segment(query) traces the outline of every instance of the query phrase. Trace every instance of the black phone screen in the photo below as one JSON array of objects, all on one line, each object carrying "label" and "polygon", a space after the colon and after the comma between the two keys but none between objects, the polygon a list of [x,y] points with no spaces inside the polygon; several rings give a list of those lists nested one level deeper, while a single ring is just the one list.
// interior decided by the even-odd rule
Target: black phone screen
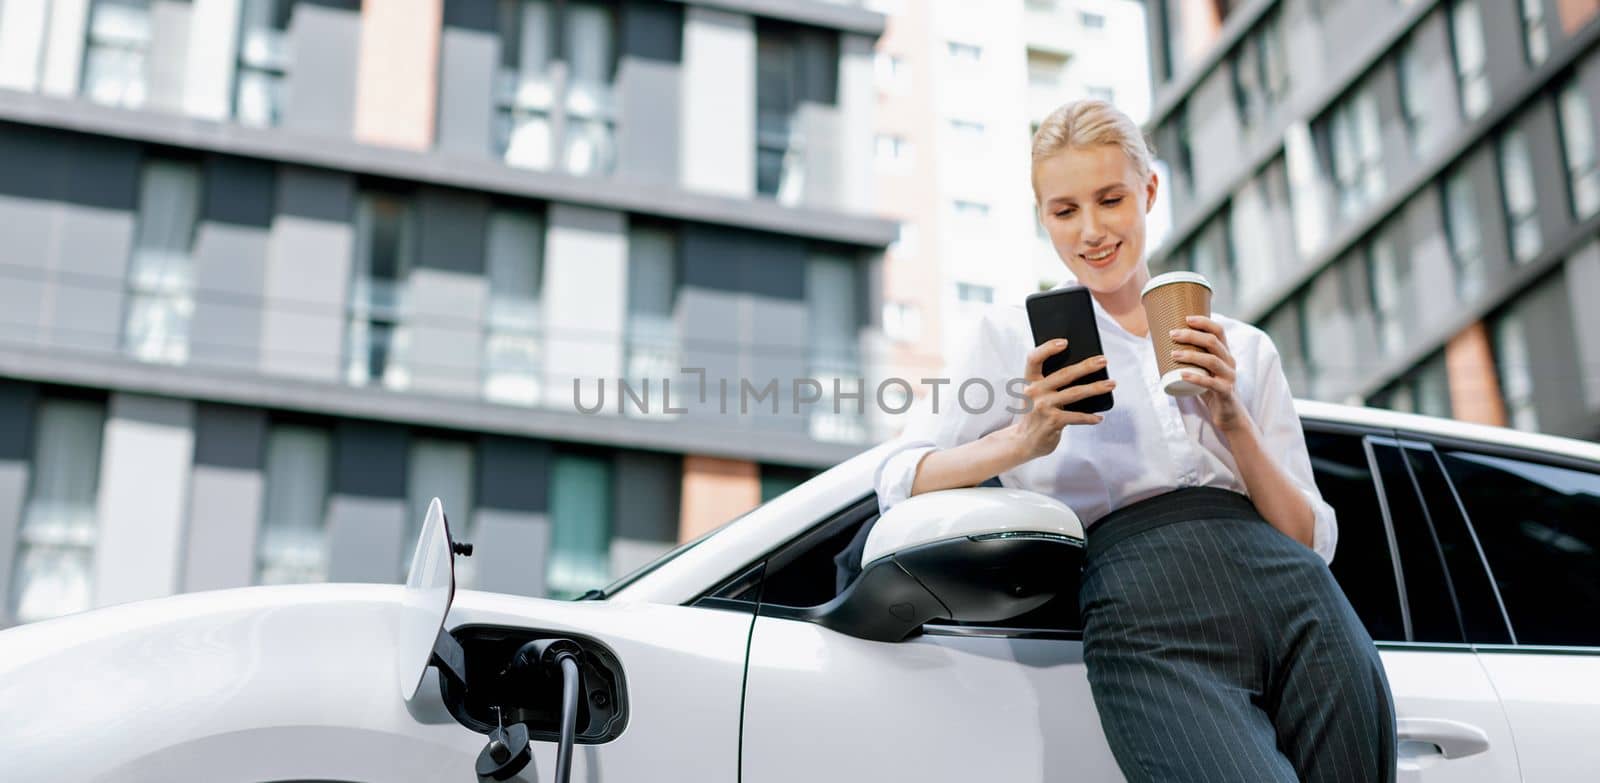
[{"label": "black phone screen", "polygon": [[[1102,354],[1103,350],[1088,289],[1081,286],[1072,286],[1029,295],[1026,300],[1026,309],[1036,347],[1057,338],[1068,339],[1067,350],[1046,358],[1042,366],[1042,376],[1047,376],[1062,368]],[[1087,413],[1095,413],[1111,409],[1114,403],[1112,393],[1106,392],[1062,406],[1066,410]],[[1108,380],[1108,371],[1102,368],[1069,383],[1067,387]]]}]

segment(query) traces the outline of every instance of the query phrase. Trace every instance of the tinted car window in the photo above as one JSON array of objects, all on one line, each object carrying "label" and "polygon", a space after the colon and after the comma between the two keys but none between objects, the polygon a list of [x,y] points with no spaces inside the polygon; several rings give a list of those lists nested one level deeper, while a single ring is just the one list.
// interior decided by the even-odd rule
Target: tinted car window
[{"label": "tinted car window", "polygon": [[1387,527],[1377,496],[1377,489],[1361,438],[1357,435],[1307,431],[1306,438],[1316,483],[1323,498],[1335,509],[1338,529],[1338,544],[1330,568],[1374,640],[1406,640],[1394,565]]},{"label": "tinted car window", "polygon": [[1429,520],[1419,501],[1411,473],[1398,446],[1373,443],[1372,451],[1390,516],[1411,625],[1411,641],[1457,643],[1464,641],[1453,599],[1448,576]]},{"label": "tinted car window", "polygon": [[1464,451],[1441,449],[1441,458],[1457,490],[1486,555],[1519,644],[1600,646],[1600,523],[1600,475],[1567,468]]},{"label": "tinted car window", "polygon": [[1481,554],[1455,495],[1436,454],[1430,447],[1415,448],[1408,445],[1405,452],[1447,565],[1467,640],[1478,643],[1507,643],[1511,641],[1510,633]]}]

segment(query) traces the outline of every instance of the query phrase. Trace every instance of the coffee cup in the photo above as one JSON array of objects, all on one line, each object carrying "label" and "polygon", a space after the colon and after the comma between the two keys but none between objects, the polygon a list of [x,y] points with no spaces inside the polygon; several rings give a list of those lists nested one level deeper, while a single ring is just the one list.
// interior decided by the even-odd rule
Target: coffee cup
[{"label": "coffee cup", "polygon": [[1142,290],[1141,299],[1146,315],[1160,378],[1160,386],[1168,394],[1174,396],[1194,396],[1202,393],[1207,389],[1182,378],[1185,372],[1194,372],[1210,376],[1209,370],[1172,359],[1172,351],[1181,349],[1202,350],[1194,346],[1176,342],[1169,333],[1174,329],[1188,328],[1186,317],[1192,315],[1211,316],[1212,288],[1204,276],[1194,272],[1180,271],[1166,273],[1152,278]]}]

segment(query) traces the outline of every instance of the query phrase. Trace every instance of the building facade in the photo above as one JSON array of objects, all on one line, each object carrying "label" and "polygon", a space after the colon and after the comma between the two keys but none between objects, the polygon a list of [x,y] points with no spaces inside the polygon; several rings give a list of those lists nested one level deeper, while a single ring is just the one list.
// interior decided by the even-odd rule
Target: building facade
[{"label": "building facade", "polygon": [[462,576],[467,586],[532,595],[573,595],[603,583],[859,450],[882,429],[867,406],[812,404],[842,378],[846,398],[872,370],[883,248],[895,237],[895,224],[872,215],[873,48],[884,18],[854,5],[790,0],[3,0],[0,4],[0,595],[0,625],[176,592],[264,583],[400,580],[428,498],[441,496],[458,536],[478,545]]},{"label": "building facade", "polygon": [[1600,333],[1589,297],[1600,291],[1600,161],[1595,140],[1600,81],[1596,0],[1258,0],[1251,2],[1151,0],[1149,31],[1156,97],[1148,128],[1169,173],[1165,186],[1174,209],[1172,232],[1152,256],[1153,270],[1200,270],[1217,284],[1217,309],[1260,324],[1272,335],[1297,396],[1374,405],[1589,439],[1600,438]]},{"label": "building facade", "polygon": [[882,323],[887,348],[882,354],[900,378],[938,377],[945,356],[955,355],[968,336],[964,328],[982,308],[996,304],[1020,305],[1027,295],[1060,282],[1068,272],[1051,247],[1035,214],[1030,177],[1030,136],[1048,113],[1069,100],[1091,97],[1108,99],[1139,120],[1149,109],[1143,8],[1131,0],[874,0],[869,5],[887,16],[887,27],[877,46],[878,98],[876,152],[877,189],[884,214],[899,219],[901,232],[885,256]]}]

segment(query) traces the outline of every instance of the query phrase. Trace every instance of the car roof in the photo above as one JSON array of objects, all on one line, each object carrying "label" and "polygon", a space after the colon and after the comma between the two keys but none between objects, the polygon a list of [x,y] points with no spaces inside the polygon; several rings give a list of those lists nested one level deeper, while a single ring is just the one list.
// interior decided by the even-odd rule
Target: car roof
[{"label": "car roof", "polygon": [[[876,468],[899,444],[894,439],[858,454],[724,526],[678,556],[620,589],[613,600],[682,603],[693,600],[741,567],[812,527],[816,522],[855,502],[874,489]],[[1294,406],[1305,425],[1326,424],[1394,431],[1398,434],[1473,442],[1487,446],[1558,456],[1588,463],[1600,470],[1600,444],[1567,438],[1394,411],[1297,399]]]}]

